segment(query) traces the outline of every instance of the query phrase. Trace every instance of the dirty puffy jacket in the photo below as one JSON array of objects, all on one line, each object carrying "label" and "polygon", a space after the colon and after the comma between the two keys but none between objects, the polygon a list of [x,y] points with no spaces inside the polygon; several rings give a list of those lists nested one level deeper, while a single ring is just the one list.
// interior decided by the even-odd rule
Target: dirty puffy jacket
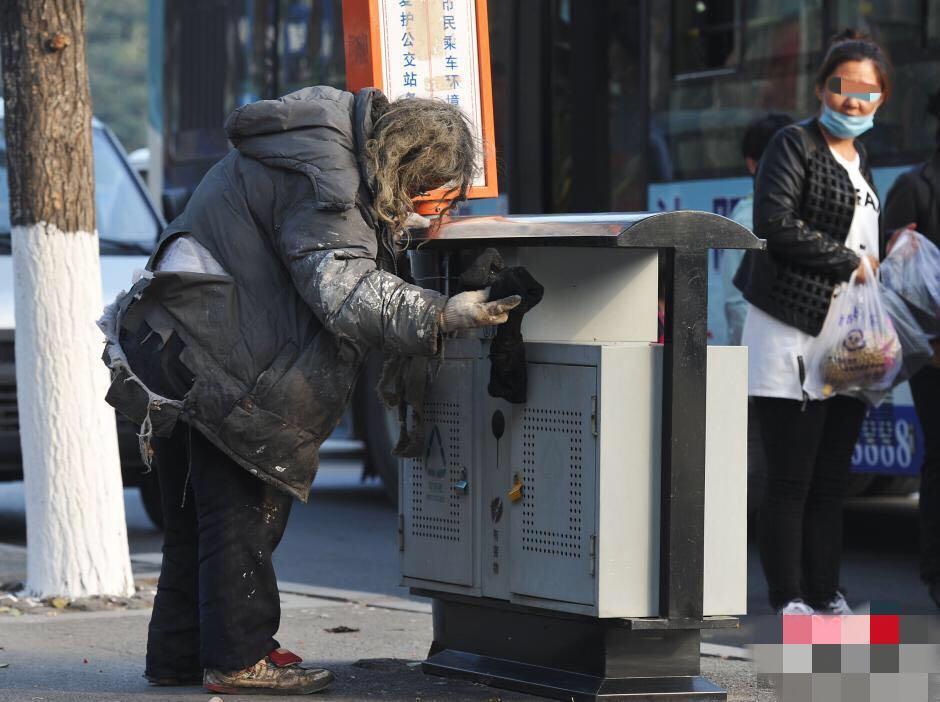
[{"label": "dirty puffy jacket", "polygon": [[[178,418],[191,424],[250,472],[304,501],[318,466],[318,448],[339,422],[368,348],[400,356],[434,355],[438,347],[439,319],[446,298],[435,292],[406,284],[393,274],[376,268],[377,248],[382,240],[371,209],[372,194],[361,151],[385,97],[372,88],[355,95],[323,86],[303,89],[277,100],[261,101],[237,109],[227,120],[226,130],[235,148],[206,174],[184,211],[167,229],[148,265],[149,272],[107,309],[100,323],[108,338],[104,359],[113,372],[108,401],[142,427],[142,434],[168,435]],[[175,333],[185,346],[179,358],[196,380],[182,401],[156,396],[135,377],[119,344],[120,330],[137,328],[144,321],[165,341]],[[166,244],[185,232],[210,251],[227,275],[152,270]]]}]

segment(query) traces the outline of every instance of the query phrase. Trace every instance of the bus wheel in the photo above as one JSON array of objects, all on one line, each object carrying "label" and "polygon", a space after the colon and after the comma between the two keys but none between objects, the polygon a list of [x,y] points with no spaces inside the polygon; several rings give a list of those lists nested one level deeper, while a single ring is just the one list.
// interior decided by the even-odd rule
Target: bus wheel
[{"label": "bus wheel", "polygon": [[353,415],[356,434],[365,443],[365,475],[377,475],[382,480],[384,489],[390,501],[397,506],[398,500],[398,483],[399,461],[392,453],[398,434],[397,410],[387,410],[379,399],[375,390],[381,373],[382,363],[382,354],[375,352],[371,352],[366,362],[357,384],[354,397]]}]

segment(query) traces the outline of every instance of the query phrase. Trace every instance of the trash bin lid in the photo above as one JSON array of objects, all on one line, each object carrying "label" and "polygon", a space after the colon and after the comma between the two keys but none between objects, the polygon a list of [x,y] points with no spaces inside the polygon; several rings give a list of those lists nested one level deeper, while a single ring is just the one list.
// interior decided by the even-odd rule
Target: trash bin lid
[{"label": "trash bin lid", "polygon": [[413,232],[412,244],[464,247],[475,245],[616,247],[639,248],[671,248],[689,250],[717,248],[746,249],[764,249],[766,243],[740,224],[719,215],[701,211],[682,210],[669,212],[478,216],[457,216],[448,219],[438,227]]}]

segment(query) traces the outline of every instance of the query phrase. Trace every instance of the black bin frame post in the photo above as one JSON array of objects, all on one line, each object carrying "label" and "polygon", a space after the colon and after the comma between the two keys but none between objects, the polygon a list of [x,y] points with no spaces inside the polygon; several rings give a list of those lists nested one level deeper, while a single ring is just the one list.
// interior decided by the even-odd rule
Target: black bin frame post
[{"label": "black bin frame post", "polygon": [[434,640],[422,669],[430,674],[462,678],[489,685],[562,700],[727,700],[726,692],[700,674],[701,629],[738,626],[736,617],[703,617],[708,254],[711,249],[763,249],[765,243],[726,218],[703,212],[683,211],[667,213],[619,215],[457,218],[451,223],[415,238],[424,250],[448,251],[496,246],[586,246],[658,249],[665,278],[665,327],[663,378],[660,543],[660,617],[605,619],[516,605],[502,601],[413,588],[411,592],[432,598]]},{"label": "black bin frame post", "polygon": [[666,619],[676,621],[702,619],[703,612],[704,564],[704,523],[707,344],[707,250],[664,249],[661,254],[666,262],[663,377],[661,494],[660,577],[660,614]]}]

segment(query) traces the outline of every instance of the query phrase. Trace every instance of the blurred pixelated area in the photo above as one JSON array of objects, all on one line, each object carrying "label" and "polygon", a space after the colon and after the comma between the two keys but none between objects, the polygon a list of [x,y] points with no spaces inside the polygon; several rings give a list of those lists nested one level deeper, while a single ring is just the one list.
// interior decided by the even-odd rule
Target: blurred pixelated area
[{"label": "blurred pixelated area", "polygon": [[901,615],[890,613],[891,607],[873,604],[869,613],[849,615],[790,615],[761,618],[752,650],[755,670],[776,688],[780,702],[830,702],[843,700],[847,702],[926,702],[940,699],[940,617],[923,615]]}]

